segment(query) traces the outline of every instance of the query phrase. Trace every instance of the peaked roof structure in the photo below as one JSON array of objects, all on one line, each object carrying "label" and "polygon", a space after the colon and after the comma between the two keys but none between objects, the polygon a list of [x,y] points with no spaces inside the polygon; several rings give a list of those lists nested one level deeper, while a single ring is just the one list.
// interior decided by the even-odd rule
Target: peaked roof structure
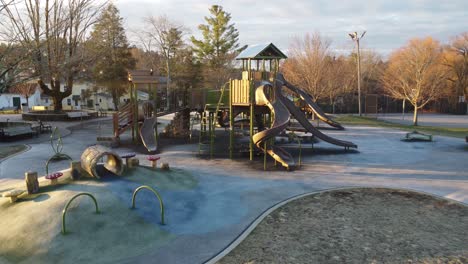
[{"label": "peaked roof structure", "polygon": [[268,43],[270,44],[262,44],[252,45],[247,48],[239,54],[236,58],[236,60],[246,60],[248,59],[259,60],[266,59],[264,60],[273,59],[286,59],[287,57],[283,52],[272,43]]},{"label": "peaked roof structure", "polygon": [[165,83],[167,82],[167,78],[154,74],[152,70],[130,70],[128,73],[128,80],[131,81],[136,84],[140,83],[144,84],[155,83]]}]

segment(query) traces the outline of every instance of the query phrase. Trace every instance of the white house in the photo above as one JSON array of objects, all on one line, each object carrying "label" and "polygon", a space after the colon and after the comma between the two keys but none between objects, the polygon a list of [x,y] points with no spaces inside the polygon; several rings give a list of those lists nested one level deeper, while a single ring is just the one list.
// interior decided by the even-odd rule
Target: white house
[{"label": "white house", "polygon": [[[94,91],[95,83],[91,82],[84,82],[76,81],[73,86],[72,94],[62,100],[62,105],[64,110],[79,110],[83,109],[98,110],[113,110],[115,107],[110,93],[98,88],[96,92]],[[29,97],[28,104],[30,109],[45,110],[43,109],[53,110],[53,101],[51,97],[43,93],[38,85],[34,94]],[[20,109],[22,104],[26,103],[26,98],[20,94],[4,93],[0,95],[0,109],[4,108],[9,109]],[[149,100],[149,94],[144,91],[138,90],[138,100],[141,101]],[[130,100],[129,92],[120,98],[120,103],[123,104]],[[64,86],[60,90],[65,91]]]},{"label": "white house", "polygon": [[[26,99],[23,95],[12,93],[3,93],[1,94],[0,95],[0,109],[20,109],[22,104],[27,104]],[[28,103],[29,107],[40,105],[41,105],[42,102],[41,97],[41,90],[37,88],[36,87],[36,91],[28,98]]]},{"label": "white house", "polygon": [[[91,82],[82,82],[76,81],[73,86],[71,95],[67,97],[62,100],[62,105],[64,110],[76,110],[87,109],[98,110],[102,109],[106,110],[110,110],[114,108],[111,95],[107,93],[103,92],[99,88],[97,92],[93,92],[93,88],[95,84]],[[40,105],[48,107],[51,109],[53,105],[53,101],[51,97],[42,93],[41,97],[41,101]],[[62,87],[61,91],[64,91],[65,87]]]}]

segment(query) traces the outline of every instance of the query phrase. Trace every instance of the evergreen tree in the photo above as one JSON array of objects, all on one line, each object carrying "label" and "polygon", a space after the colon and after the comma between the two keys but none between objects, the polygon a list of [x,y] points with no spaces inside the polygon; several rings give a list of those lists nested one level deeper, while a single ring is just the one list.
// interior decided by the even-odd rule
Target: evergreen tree
[{"label": "evergreen tree", "polygon": [[122,25],[122,18],[119,14],[119,11],[111,2],[103,11],[100,16],[99,22],[95,24],[87,45],[88,50],[93,53],[96,59],[94,63],[93,70],[94,77],[112,96],[115,107],[118,110],[119,98],[126,92],[127,82],[127,73],[129,69],[133,69],[136,63],[130,51],[125,31]]},{"label": "evergreen tree", "polygon": [[231,17],[230,13],[225,12],[221,6],[213,5],[209,10],[212,17],[205,17],[206,24],[202,24],[197,27],[201,30],[203,37],[201,41],[192,36],[191,40],[194,45],[194,51],[198,58],[208,63],[213,66],[222,66],[225,62],[227,55],[236,51],[239,47],[238,40],[239,34],[237,30],[234,26],[234,24],[229,24]]},{"label": "evergreen tree", "polygon": [[216,86],[220,85],[230,72],[230,64],[236,54],[240,51],[238,42],[239,34],[233,23],[230,23],[231,17],[230,13],[225,12],[221,6],[213,5],[209,10],[211,17],[205,17],[206,24],[201,24],[198,27],[202,34],[203,38],[199,40],[192,36],[191,40],[194,46],[193,50],[198,59],[206,66],[205,73],[205,77],[210,81],[214,82]]}]

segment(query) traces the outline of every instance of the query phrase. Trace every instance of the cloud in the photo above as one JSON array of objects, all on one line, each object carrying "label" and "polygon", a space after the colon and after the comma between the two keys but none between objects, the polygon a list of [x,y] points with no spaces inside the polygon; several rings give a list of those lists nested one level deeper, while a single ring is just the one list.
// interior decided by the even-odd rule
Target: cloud
[{"label": "cloud", "polygon": [[165,14],[172,19],[187,26],[196,37],[201,37],[196,27],[204,21],[204,16],[208,16],[208,8],[213,4],[222,5],[224,9],[232,15],[232,19],[239,31],[241,44],[249,44],[273,42],[283,49],[287,49],[292,37],[318,31],[332,40],[334,48],[341,50],[349,50],[353,49],[353,44],[347,35],[348,32],[368,30],[362,42],[364,48],[372,49],[385,55],[403,45],[411,38],[431,35],[445,43],[449,38],[467,30],[468,20],[468,14],[466,7],[466,0],[437,1],[433,0],[389,0],[359,1],[321,0],[312,1],[308,0],[296,0],[292,1],[276,0],[265,1],[237,0],[212,1],[204,0],[116,0],[116,4],[125,20],[127,28],[137,28],[142,27],[142,17],[150,14],[154,15]]}]

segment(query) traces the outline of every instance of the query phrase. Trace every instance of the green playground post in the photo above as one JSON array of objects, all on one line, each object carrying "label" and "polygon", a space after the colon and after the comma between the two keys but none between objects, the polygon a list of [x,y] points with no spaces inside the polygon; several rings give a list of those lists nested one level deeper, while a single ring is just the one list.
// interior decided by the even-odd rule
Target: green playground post
[{"label": "green playground post", "polygon": [[253,141],[254,115],[254,103],[255,105],[254,96],[254,84],[252,80],[251,71],[251,60],[249,57],[248,62],[248,74],[250,97],[250,131],[249,129],[250,135],[249,149],[250,155],[250,161],[254,160],[253,159],[254,144]]},{"label": "green playground post", "polygon": [[229,121],[230,133],[229,152],[229,158],[232,159],[233,159],[233,155],[234,135],[234,119],[232,101],[232,79],[230,79],[229,82],[229,90],[230,88],[229,97]]}]

